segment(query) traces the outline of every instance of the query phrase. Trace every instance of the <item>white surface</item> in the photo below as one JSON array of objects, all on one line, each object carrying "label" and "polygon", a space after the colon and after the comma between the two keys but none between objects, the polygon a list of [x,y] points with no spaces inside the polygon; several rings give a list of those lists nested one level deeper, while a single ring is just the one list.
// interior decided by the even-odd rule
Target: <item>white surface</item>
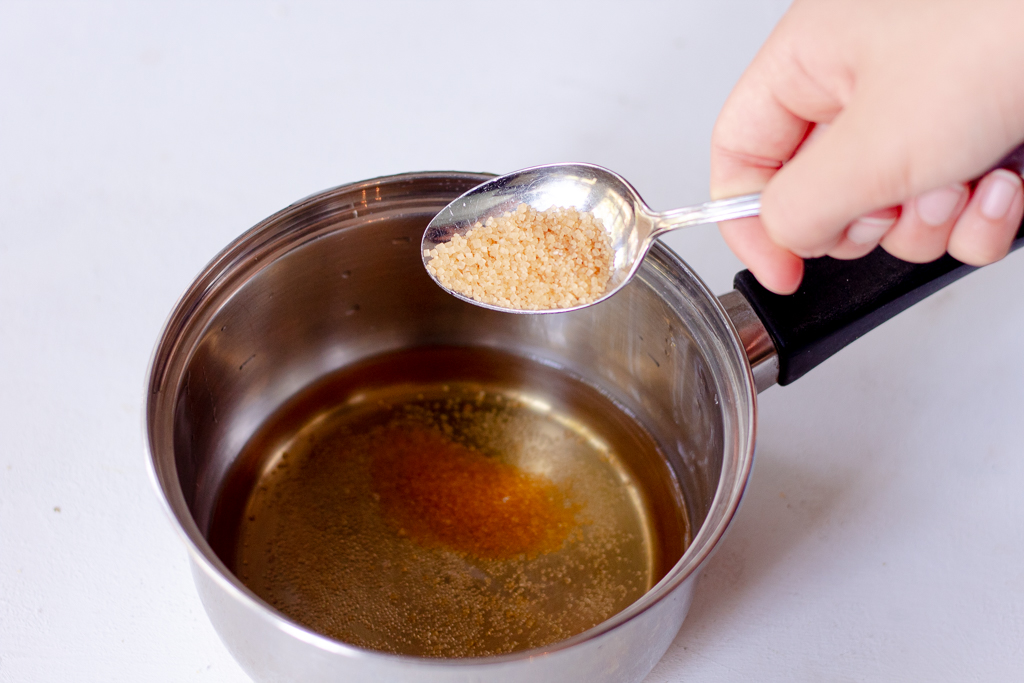
[{"label": "white surface", "polygon": [[[144,376],[150,350],[173,303],[202,265],[239,232],[298,198],[333,185],[389,173],[423,169],[506,170],[548,161],[577,160],[604,164],[627,176],[656,209],[705,199],[709,132],[726,93],[786,5],[782,1],[661,3],[205,3],[0,3],[0,531],[0,677],[1,681],[246,681],[210,627],[194,590],[183,548],[162,515],[146,477],[141,420]],[[1018,361],[1024,329],[1024,254],[961,281],[864,338],[795,384],[762,395],[760,450],[746,500],[728,537],[706,570],[688,621],[649,681],[1021,680],[1024,663],[1024,466],[1021,443],[1024,373]],[[728,289],[738,265],[712,227],[670,239],[718,292]]]}]

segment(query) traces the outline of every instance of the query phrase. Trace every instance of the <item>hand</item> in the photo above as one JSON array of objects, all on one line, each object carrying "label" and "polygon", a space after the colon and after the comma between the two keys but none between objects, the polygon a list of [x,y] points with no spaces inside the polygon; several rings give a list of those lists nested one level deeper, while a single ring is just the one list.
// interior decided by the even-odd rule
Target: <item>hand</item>
[{"label": "hand", "polygon": [[988,174],[973,188],[965,181],[978,176],[1024,139],[1024,3],[1019,0],[796,0],[741,78],[719,116],[712,138],[711,188],[714,199],[762,191],[762,216],[726,222],[721,227],[726,242],[766,288],[784,295],[796,290],[802,277],[804,258],[826,255],[843,259],[863,256],[880,244],[898,259],[925,263],[947,252],[969,265],[985,265],[1005,256],[1024,215],[1024,192],[1020,175],[1002,169]]}]

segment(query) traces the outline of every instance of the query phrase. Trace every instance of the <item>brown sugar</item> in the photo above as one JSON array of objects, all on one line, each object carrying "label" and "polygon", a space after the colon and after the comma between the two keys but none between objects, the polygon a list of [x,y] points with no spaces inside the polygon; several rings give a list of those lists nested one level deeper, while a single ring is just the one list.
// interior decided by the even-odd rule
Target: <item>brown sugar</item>
[{"label": "brown sugar", "polygon": [[376,442],[386,445],[386,449],[375,454],[372,466],[373,486],[385,515],[413,540],[427,546],[440,546],[486,559],[506,559],[521,555],[534,556],[559,549],[575,525],[576,506],[571,505],[552,482],[451,440],[438,431],[422,428],[392,428]]},{"label": "brown sugar", "polygon": [[520,204],[515,210],[477,223],[463,236],[455,233],[449,241],[423,253],[430,258],[426,269],[446,288],[478,301],[507,308],[533,310],[571,307],[592,302],[603,295],[610,279],[613,253],[609,239],[599,219],[592,214],[571,208],[553,208],[539,212],[526,204]]}]

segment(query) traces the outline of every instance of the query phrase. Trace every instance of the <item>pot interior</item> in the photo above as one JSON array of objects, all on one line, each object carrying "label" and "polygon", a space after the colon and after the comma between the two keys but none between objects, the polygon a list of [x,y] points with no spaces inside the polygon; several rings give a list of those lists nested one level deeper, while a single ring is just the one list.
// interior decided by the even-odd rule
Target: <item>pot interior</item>
[{"label": "pot interior", "polygon": [[631,605],[660,580],[679,559],[689,539],[680,490],[653,440],[630,415],[587,385],[547,365],[491,349],[475,347],[420,347],[372,357],[328,376],[303,391],[267,421],[236,460],[219,495],[208,539],[222,561],[256,594],[295,621],[342,642],[403,655],[439,657],[480,657],[543,647],[589,629]]}]

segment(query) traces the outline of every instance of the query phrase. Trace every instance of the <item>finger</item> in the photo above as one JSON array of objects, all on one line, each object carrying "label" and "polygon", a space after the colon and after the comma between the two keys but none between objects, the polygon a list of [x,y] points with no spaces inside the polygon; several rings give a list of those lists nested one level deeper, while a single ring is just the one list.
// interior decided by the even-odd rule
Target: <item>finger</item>
[{"label": "finger", "polygon": [[712,136],[711,167],[711,187],[713,199],[758,191],[806,141],[809,133],[816,130],[813,124],[831,121],[843,105],[834,96],[821,88],[794,59],[788,45],[790,29],[785,18],[766,42],[734,88],[717,119]]},{"label": "finger", "polygon": [[954,184],[924,193],[904,204],[900,218],[881,241],[881,245],[892,255],[905,261],[920,263],[933,261],[946,253],[948,241],[955,222],[969,200],[969,190],[962,182]]},{"label": "finger", "polygon": [[798,288],[803,275],[803,263],[802,259],[773,243],[764,231],[759,218],[753,217],[724,222],[719,224],[721,232],[728,246],[749,269],[763,286],[778,294],[792,294]]},{"label": "finger", "polygon": [[848,226],[842,238],[838,244],[827,252],[828,256],[838,259],[846,260],[859,258],[873,251],[887,232],[895,225],[899,217],[899,207],[877,211],[859,218]]},{"label": "finger", "polygon": [[711,197],[717,199],[759,191],[793,154],[807,135],[810,124],[784,108],[773,95],[770,84],[748,72],[741,79],[725,104],[716,122],[712,135],[711,164]]},{"label": "finger", "polygon": [[1020,175],[1007,170],[996,170],[985,176],[978,184],[972,198],[952,229],[948,243],[948,251],[955,258],[970,265],[983,266],[1001,259],[1008,253],[1010,246],[1020,227],[1024,208],[1024,185]]},{"label": "finger", "polygon": [[860,258],[866,255],[875,249],[878,245],[862,245],[856,244],[844,238],[835,246],[828,251],[825,255],[838,260],[852,260]]}]

